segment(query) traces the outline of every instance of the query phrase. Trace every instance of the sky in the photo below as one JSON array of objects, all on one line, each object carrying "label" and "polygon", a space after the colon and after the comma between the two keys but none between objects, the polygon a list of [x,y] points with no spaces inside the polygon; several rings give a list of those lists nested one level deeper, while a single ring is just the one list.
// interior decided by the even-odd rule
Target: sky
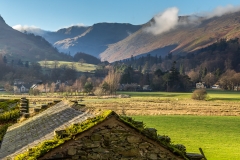
[{"label": "sky", "polygon": [[74,25],[84,25],[89,26],[97,23],[106,22],[129,23],[137,25],[146,23],[152,18],[170,8],[175,8],[175,13],[179,15],[188,15],[209,12],[218,7],[225,7],[231,5],[240,7],[240,0],[167,0],[0,0],[0,14],[4,19],[6,23],[10,26],[22,25],[23,26],[32,26],[40,28],[44,30],[52,31],[56,31],[61,28],[65,28]]}]

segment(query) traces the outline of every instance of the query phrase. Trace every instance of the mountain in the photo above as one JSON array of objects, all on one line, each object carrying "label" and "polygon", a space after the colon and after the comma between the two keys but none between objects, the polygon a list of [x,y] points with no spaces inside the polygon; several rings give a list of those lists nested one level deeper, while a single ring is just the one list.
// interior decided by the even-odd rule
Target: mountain
[{"label": "mountain", "polygon": [[220,17],[214,17],[209,19],[200,17],[193,22],[195,23],[190,22],[190,18],[187,16],[179,17],[179,24],[176,28],[164,33],[156,35],[151,33],[147,32],[147,28],[151,27],[155,23],[153,18],[150,22],[143,25],[139,30],[120,41],[114,44],[110,44],[107,49],[100,54],[100,58],[103,60],[107,60],[111,62],[129,58],[132,56],[138,56],[143,54],[152,53],[163,55],[166,55],[170,52],[174,54],[178,54],[184,52],[191,52],[214,43],[220,39],[224,38],[229,39],[237,37],[240,37],[240,11],[235,13],[227,14]]},{"label": "mountain", "polygon": [[45,59],[52,60],[60,60],[64,59],[64,55],[60,54],[50,43],[40,36],[36,36],[32,34],[24,34],[12,28],[5,23],[4,19],[0,16],[0,54],[5,55],[8,60],[14,59],[12,60],[17,60],[21,59],[23,61],[37,61]]},{"label": "mountain", "polygon": [[91,27],[83,26],[71,26],[71,27],[59,29],[59,30],[55,32],[45,31],[45,34],[42,34],[42,35],[46,40],[52,44],[57,43],[55,42],[60,41],[68,38],[72,38],[82,34]]},{"label": "mountain", "polygon": [[[115,43],[125,38],[133,33],[139,29],[140,29],[141,25],[122,24],[118,23],[97,23],[92,26],[88,27],[75,27],[63,29],[60,30],[55,33],[49,33],[48,36],[44,35],[43,35],[45,39],[46,39],[50,42],[61,51],[64,52],[70,52],[72,56],[73,55],[78,52],[83,52],[92,55],[99,58],[99,54],[105,50],[108,46],[110,44]],[[59,37],[58,41],[56,37]],[[62,36],[62,40],[60,40],[61,38],[60,37]]]}]

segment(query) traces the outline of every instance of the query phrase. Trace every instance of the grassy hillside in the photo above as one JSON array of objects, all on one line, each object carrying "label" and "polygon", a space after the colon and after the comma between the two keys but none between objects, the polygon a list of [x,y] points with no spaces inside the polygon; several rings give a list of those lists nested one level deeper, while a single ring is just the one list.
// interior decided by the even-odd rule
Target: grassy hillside
[{"label": "grassy hillside", "polygon": [[84,63],[75,62],[61,61],[39,61],[38,63],[40,64],[42,68],[52,69],[55,68],[55,64],[57,63],[57,68],[63,67],[72,68],[72,67],[78,72],[92,72],[96,69],[96,65]]}]

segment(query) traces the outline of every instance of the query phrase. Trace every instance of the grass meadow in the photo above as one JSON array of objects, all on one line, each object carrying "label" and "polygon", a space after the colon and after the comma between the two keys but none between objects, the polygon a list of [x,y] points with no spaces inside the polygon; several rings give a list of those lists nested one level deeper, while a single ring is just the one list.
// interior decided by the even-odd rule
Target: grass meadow
[{"label": "grass meadow", "polygon": [[240,151],[239,153],[240,145],[240,135],[239,137],[240,129],[240,117],[220,116],[133,116],[135,120],[142,121],[146,124],[147,127],[152,127],[158,129],[158,134],[163,135],[168,135],[171,139],[174,144],[182,144],[186,146],[188,152],[193,152],[200,153],[199,150],[200,146],[202,148],[208,160],[236,160],[240,159]]},{"label": "grass meadow", "polygon": [[[58,65],[57,66],[58,68],[63,67],[65,67],[72,68],[72,64],[74,66],[74,70],[75,68],[77,72],[91,72],[95,70],[96,69],[96,65],[91,64],[83,63],[82,64],[78,62],[72,62],[62,61],[58,61]],[[54,66],[55,62],[53,61],[46,61],[46,63],[45,65],[45,61],[39,61],[38,63],[40,64],[42,68],[43,68],[47,67],[45,68],[50,69],[54,68]]]},{"label": "grass meadow", "polygon": [[[83,102],[88,107],[102,110],[109,109],[113,110],[120,114],[125,114],[135,118],[135,120],[142,121],[146,124],[147,127],[152,127],[157,129],[159,135],[168,135],[174,144],[182,144],[186,146],[188,152],[193,152],[200,153],[198,148],[202,148],[208,160],[236,160],[240,159],[240,135],[239,137],[240,129],[240,92],[216,90],[207,90],[208,94],[208,99],[205,101],[199,101],[191,99],[192,92],[186,93],[160,92],[117,92],[117,94],[126,94],[131,96],[131,98],[109,98],[85,97]],[[34,97],[29,97],[30,100],[36,100],[36,98],[42,101],[46,101],[47,98],[53,98],[51,97],[42,96]]]},{"label": "grass meadow", "polygon": [[[236,160],[240,159],[240,135],[239,137],[240,129],[240,116],[203,116],[181,115],[147,115],[145,116],[133,116],[135,120],[142,121],[146,124],[147,127],[152,127],[158,129],[158,134],[163,135],[168,135],[171,139],[174,144],[182,144],[186,146],[188,152],[193,152],[200,153],[199,150],[200,146],[202,148],[208,160]],[[198,102],[207,104],[216,103],[223,103],[231,105],[240,102],[240,92],[233,91],[211,90],[207,90],[208,94],[208,99],[204,102]],[[134,98],[141,97],[144,99],[151,99],[151,97],[159,97],[173,99],[178,99],[184,101],[191,101],[192,92],[188,93],[181,93],[159,92],[119,92],[119,94],[127,94]]]},{"label": "grass meadow", "polygon": [[[192,92],[183,93],[179,92],[118,92],[118,94],[127,94],[133,97],[159,97],[172,98],[187,99],[191,99]],[[207,101],[214,101],[218,100],[229,101],[240,101],[240,92],[232,91],[214,90],[209,89],[207,90],[208,96]]]}]

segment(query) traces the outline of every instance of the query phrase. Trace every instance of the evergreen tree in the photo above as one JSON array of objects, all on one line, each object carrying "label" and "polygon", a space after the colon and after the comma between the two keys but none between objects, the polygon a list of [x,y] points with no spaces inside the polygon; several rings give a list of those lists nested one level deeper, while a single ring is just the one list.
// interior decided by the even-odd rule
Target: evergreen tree
[{"label": "evergreen tree", "polygon": [[203,74],[203,69],[204,68],[200,67],[199,74],[199,80],[202,80]]},{"label": "evergreen tree", "polygon": [[158,59],[157,54],[154,59],[155,64],[158,64]]},{"label": "evergreen tree", "polygon": [[19,59],[17,65],[22,66],[23,66],[23,61],[22,63],[21,59]]},{"label": "evergreen tree", "polygon": [[162,58],[163,57],[159,56],[158,61],[158,63],[162,63]]},{"label": "evergreen tree", "polygon": [[180,66],[179,71],[180,75],[184,75],[184,73],[185,73],[183,64],[180,64]]},{"label": "evergreen tree", "polygon": [[7,63],[7,59],[5,55],[3,58],[3,61],[6,65]]},{"label": "evergreen tree", "polygon": [[161,69],[157,69],[154,73],[154,75],[157,75],[155,76],[159,77],[164,74],[163,73],[161,70]]},{"label": "evergreen tree", "polygon": [[29,62],[27,60],[25,63],[25,67],[28,68],[29,68]]},{"label": "evergreen tree", "polygon": [[92,91],[93,87],[92,83],[90,82],[86,82],[84,86],[84,89],[86,93],[90,93]]},{"label": "evergreen tree", "polygon": [[170,87],[170,90],[174,91],[175,89],[176,91],[179,84],[179,72],[176,67],[176,61],[174,61],[171,68],[169,75],[169,82],[168,86]]}]

